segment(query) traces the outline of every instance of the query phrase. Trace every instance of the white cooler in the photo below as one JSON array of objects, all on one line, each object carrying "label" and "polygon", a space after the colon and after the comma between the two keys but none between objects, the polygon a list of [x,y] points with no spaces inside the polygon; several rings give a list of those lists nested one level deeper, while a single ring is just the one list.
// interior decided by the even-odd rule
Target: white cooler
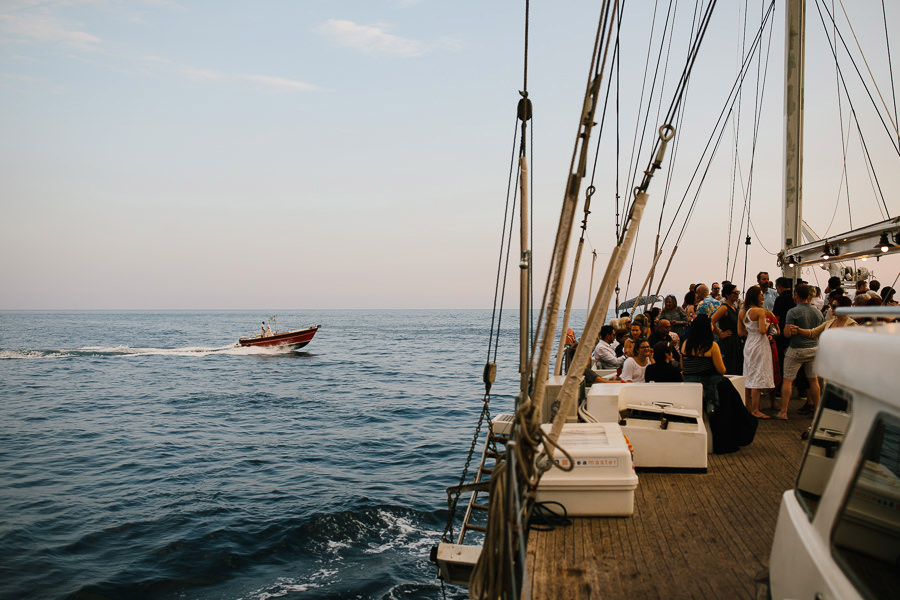
[{"label": "white cooler", "polygon": [[[569,516],[631,516],[634,509],[634,491],[639,480],[634,471],[631,453],[621,429],[616,423],[566,423],[563,428],[557,443],[568,452],[574,462],[574,467],[570,472],[554,467],[544,473],[537,488],[536,502],[554,501],[564,505]],[[554,453],[554,462],[561,466],[569,466],[569,459],[557,449]],[[545,433],[549,433],[551,424],[541,425]]]}]

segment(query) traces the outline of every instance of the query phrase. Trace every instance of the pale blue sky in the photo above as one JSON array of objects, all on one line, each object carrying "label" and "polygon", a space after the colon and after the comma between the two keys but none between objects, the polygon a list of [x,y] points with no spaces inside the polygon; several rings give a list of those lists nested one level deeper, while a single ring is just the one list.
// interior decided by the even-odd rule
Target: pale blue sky
[{"label": "pale blue sky", "polygon": [[[491,305],[518,90],[522,87],[523,2],[401,0],[224,2],[3,0],[0,11],[0,309],[96,308],[125,309],[482,308]],[[535,103],[535,251],[538,278],[542,283],[572,150],[600,3],[575,0],[568,2],[532,2],[528,88]],[[805,160],[806,219],[821,234],[850,230],[846,200],[839,200],[841,165],[834,76],[827,47],[809,52],[806,149],[831,148],[830,155]],[[738,3],[721,2],[692,81],[677,170],[665,211],[673,212],[688,179],[736,72],[740,43]],[[747,271],[777,270],[771,253],[779,250],[783,9],[779,1],[755,169],[751,215],[756,230]],[[732,156],[725,141],[663,289],[681,294],[690,281],[724,278]],[[654,2],[630,0],[625,7],[622,78],[622,178],[627,170]],[[612,244],[615,142],[610,113],[588,237],[603,262]],[[872,12],[852,21],[889,107],[892,103],[878,0],[851,3]],[[866,127],[891,216],[900,212],[898,159],[877,127]],[[848,155],[854,226],[882,219],[861,161]],[[662,172],[651,189],[652,208],[641,238],[629,289],[635,294],[646,272],[666,180]],[[680,65],[693,6],[682,0],[671,65]],[[748,142],[754,104],[745,101],[741,137],[743,178],[749,166]],[[896,277],[899,263],[893,257],[875,265],[875,273],[886,285]],[[870,101],[853,98],[862,123],[872,125]],[[889,6],[888,25],[898,32],[900,7]],[[663,103],[668,104],[677,68],[671,68]],[[807,17],[820,31],[817,12],[811,5]],[[583,285],[577,304],[584,306],[588,292]],[[759,15],[759,2],[751,2],[751,16]],[[735,279],[743,276],[743,252]],[[733,224],[733,249],[740,217]]]}]

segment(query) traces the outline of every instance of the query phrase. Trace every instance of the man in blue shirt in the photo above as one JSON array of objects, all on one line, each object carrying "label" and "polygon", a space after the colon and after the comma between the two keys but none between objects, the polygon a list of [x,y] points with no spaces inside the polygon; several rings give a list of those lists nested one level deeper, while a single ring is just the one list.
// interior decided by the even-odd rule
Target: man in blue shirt
[{"label": "man in blue shirt", "polygon": [[775,301],[778,295],[776,291],[773,287],[767,272],[759,272],[757,276],[757,282],[764,295],[763,307],[769,311],[773,311]]},{"label": "man in blue shirt", "polygon": [[706,315],[711,317],[722,303],[709,296],[709,288],[704,284],[699,284],[695,290],[697,303],[696,315],[706,314]]}]

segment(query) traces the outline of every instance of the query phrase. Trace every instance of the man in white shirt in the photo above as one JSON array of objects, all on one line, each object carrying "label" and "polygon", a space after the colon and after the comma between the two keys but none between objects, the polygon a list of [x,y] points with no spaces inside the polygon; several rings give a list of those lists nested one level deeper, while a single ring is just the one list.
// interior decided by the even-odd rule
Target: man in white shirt
[{"label": "man in white shirt", "polygon": [[600,331],[600,340],[592,353],[592,357],[598,369],[616,369],[621,368],[627,357],[623,355],[618,357],[611,343],[615,340],[615,329],[610,325],[603,325]]}]

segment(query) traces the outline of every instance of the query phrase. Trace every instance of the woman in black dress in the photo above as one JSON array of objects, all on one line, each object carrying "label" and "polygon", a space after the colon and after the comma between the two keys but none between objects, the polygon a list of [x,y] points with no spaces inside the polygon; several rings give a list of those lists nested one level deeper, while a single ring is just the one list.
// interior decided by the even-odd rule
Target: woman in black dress
[{"label": "woman in black dress", "polygon": [[743,374],[743,348],[742,341],[738,334],[738,311],[736,304],[739,298],[739,292],[734,284],[728,283],[723,286],[722,295],[724,302],[711,317],[714,333],[718,340],[727,374],[738,375]]}]

